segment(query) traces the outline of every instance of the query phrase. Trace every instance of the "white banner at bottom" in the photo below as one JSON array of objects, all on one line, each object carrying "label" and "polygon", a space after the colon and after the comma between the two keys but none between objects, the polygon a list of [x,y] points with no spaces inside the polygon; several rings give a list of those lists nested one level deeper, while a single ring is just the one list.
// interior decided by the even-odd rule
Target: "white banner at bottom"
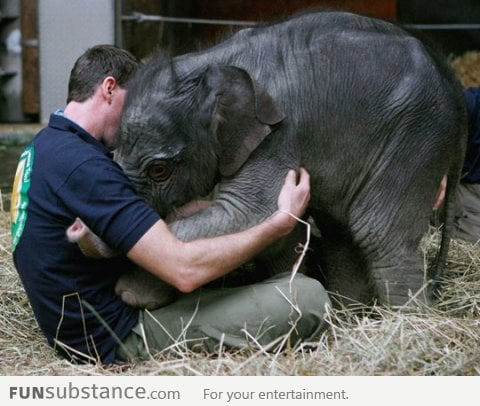
[{"label": "white banner at bottom", "polygon": [[288,405],[333,405],[404,406],[408,404],[431,404],[436,406],[461,404],[462,406],[477,404],[479,397],[480,377],[327,377],[321,376],[311,377],[287,376],[209,377],[134,376],[88,376],[84,377],[66,376],[8,376],[0,378],[0,405],[66,405],[66,403],[96,405],[113,405],[117,406],[125,404],[146,405],[166,405],[213,406],[230,405],[234,406],[249,405],[253,406]]}]

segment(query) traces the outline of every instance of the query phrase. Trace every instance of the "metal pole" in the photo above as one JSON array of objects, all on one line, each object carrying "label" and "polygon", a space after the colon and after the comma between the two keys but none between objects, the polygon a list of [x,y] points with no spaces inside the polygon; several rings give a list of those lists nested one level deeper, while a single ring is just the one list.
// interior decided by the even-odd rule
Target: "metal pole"
[{"label": "metal pole", "polygon": [[175,17],[169,17],[157,15],[146,15],[138,12],[134,12],[130,15],[126,15],[122,16],[122,21],[131,21],[139,23],[146,21],[155,21],[177,23],[200,24],[220,25],[241,26],[256,26],[257,22],[247,21],[227,20],[187,18]]},{"label": "metal pole", "polygon": [[[139,23],[147,21],[154,21],[176,23],[199,24],[219,25],[242,26],[252,27],[258,25],[259,23],[252,21],[233,20],[211,19],[186,18],[180,17],[170,17],[158,15],[147,15],[138,12],[134,12],[130,15],[124,15],[121,17],[123,21],[131,21]],[[399,25],[409,29],[428,30],[480,30],[480,24],[414,24],[407,23]]]},{"label": "metal pole", "polygon": [[411,29],[426,30],[480,30],[480,24],[400,24],[405,28]]}]

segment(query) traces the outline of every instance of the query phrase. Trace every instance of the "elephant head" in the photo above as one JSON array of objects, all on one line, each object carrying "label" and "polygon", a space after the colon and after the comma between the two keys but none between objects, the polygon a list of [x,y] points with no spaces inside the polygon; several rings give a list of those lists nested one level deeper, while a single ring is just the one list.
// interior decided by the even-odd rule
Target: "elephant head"
[{"label": "elephant head", "polygon": [[161,67],[155,59],[146,65],[130,86],[122,119],[121,130],[115,155],[117,161],[131,180],[139,195],[149,202],[164,217],[173,209],[195,198],[208,195],[221,177],[229,177],[235,174],[266,136],[272,131],[272,126],[283,120],[283,115],[278,109],[269,94],[256,83],[245,70],[231,66],[206,66],[182,76],[175,73],[171,65]]}]

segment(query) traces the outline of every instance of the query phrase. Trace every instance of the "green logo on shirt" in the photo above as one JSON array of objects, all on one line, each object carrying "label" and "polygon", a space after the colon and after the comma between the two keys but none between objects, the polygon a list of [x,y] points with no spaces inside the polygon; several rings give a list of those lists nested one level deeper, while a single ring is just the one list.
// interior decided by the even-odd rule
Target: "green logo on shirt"
[{"label": "green logo on shirt", "polygon": [[11,204],[11,222],[12,244],[12,249],[14,250],[23,232],[27,217],[28,195],[27,193],[30,186],[30,180],[33,163],[34,151],[33,144],[32,146],[27,147],[20,157],[15,176],[12,193]]}]

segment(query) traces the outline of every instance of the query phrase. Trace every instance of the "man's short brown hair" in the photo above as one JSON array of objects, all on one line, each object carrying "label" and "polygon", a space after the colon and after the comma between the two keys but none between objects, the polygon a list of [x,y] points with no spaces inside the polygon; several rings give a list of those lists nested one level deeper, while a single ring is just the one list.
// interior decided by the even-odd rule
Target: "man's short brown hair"
[{"label": "man's short brown hair", "polygon": [[97,45],[89,49],[77,59],[71,71],[68,88],[68,92],[67,103],[71,101],[82,102],[91,97],[99,84],[108,76],[114,77],[120,87],[126,88],[129,81],[133,76],[139,67],[139,60],[133,55],[125,50],[113,45]]}]

